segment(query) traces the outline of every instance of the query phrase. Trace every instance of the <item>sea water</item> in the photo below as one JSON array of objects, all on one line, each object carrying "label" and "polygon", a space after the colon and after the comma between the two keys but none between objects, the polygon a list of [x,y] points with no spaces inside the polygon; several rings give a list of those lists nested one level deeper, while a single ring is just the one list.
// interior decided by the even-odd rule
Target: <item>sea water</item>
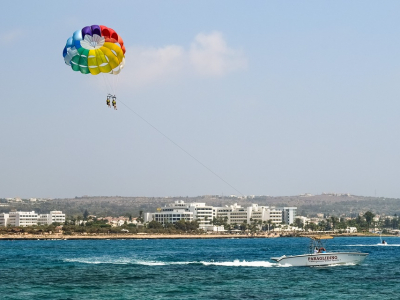
[{"label": "sea water", "polygon": [[308,251],[309,240],[305,238],[245,239],[194,239],[80,240],[34,240],[0,241],[0,299],[206,299],[391,299],[400,299],[400,238],[396,237],[385,238],[387,246],[379,245],[380,238],[345,237],[327,240],[325,244],[328,251],[358,251],[370,253],[361,265],[353,265],[322,267],[282,267],[269,259],[276,256],[302,254]]}]

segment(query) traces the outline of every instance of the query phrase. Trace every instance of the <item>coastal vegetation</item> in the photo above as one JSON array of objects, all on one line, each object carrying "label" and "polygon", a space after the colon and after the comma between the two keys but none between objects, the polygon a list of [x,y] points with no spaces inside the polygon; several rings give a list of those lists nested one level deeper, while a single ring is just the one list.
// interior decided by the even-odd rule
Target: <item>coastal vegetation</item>
[{"label": "coastal vegetation", "polygon": [[171,234],[188,233],[192,234],[203,233],[199,229],[199,225],[197,221],[189,221],[181,220],[173,224],[166,224],[164,227],[161,223],[154,221],[150,222],[144,225],[137,225],[132,223],[128,224],[127,222],[120,226],[113,226],[104,219],[90,218],[86,219],[77,217],[79,218],[71,218],[63,224],[58,223],[54,223],[50,225],[38,225],[22,227],[14,227],[10,226],[4,227],[0,227],[0,234],[49,234],[61,232],[65,235],[84,234],[116,234],[131,233],[136,234],[140,233],[159,234],[157,233]]},{"label": "coastal vegetation", "polygon": [[[75,216],[71,216],[62,224],[58,223],[54,223],[50,225],[39,225],[24,227],[0,227],[0,234],[48,234],[62,232],[66,235],[87,234],[122,234],[126,233],[135,234],[200,234],[205,232],[199,229],[199,223],[196,221],[189,221],[181,220],[173,224],[172,223],[162,224],[156,221],[152,221],[147,223],[138,222],[134,223],[125,221],[121,226],[114,226],[107,221],[109,220],[90,216],[86,209],[82,215]],[[329,216],[318,222],[307,222],[305,225],[300,218],[296,218],[293,224],[275,224],[270,220],[262,222],[258,220],[251,219],[249,223],[245,222],[238,224],[228,224],[227,218],[214,218],[211,223],[216,226],[224,226],[224,232],[232,233],[253,234],[275,232],[319,232],[323,231],[327,232],[346,233],[350,227],[355,228],[358,233],[381,232],[385,234],[400,228],[400,218],[396,215],[392,217],[381,218],[377,220],[372,212],[368,211],[359,215],[355,218],[346,218],[333,216]],[[141,217],[142,213],[139,213],[135,220],[142,221]],[[134,220],[131,215],[129,221]]]},{"label": "coastal vegetation", "polygon": [[[303,223],[300,218],[296,218],[291,226],[307,232],[324,231],[335,231],[339,233],[345,233],[348,228],[352,227],[357,229],[357,232],[369,232],[371,228],[377,229],[387,234],[391,230],[396,229],[400,229],[399,225],[400,223],[400,218],[396,215],[392,217],[379,218],[379,220],[375,221],[375,214],[369,211],[363,213],[354,218],[350,218],[331,216],[327,216],[318,222],[309,222]],[[270,220],[262,222],[258,220],[253,220],[249,223],[245,222],[241,224],[228,224],[226,218],[213,219],[213,225],[223,225],[226,230],[238,229],[243,231],[247,230],[253,232],[274,230],[278,227],[279,231],[284,231],[290,227],[286,224],[275,224]]]},{"label": "coastal vegetation", "polygon": [[396,230],[400,229],[399,225],[400,223],[400,218],[396,215],[392,217],[379,218],[378,220],[375,220],[375,214],[369,211],[368,211],[361,215],[361,214],[354,218],[345,218],[343,217],[339,218],[335,216],[328,216],[323,220],[317,223],[312,222],[308,222],[305,225],[298,217],[295,221],[293,225],[306,231],[329,231],[346,232],[346,229],[351,227],[356,228],[358,232],[380,231],[383,233],[387,233],[392,230]]}]

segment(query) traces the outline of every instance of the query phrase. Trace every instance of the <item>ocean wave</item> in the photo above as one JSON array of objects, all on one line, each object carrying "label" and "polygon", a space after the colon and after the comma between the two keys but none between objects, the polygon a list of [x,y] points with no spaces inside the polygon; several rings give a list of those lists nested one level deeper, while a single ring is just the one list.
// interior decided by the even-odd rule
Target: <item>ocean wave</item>
[{"label": "ocean wave", "polygon": [[177,265],[198,264],[200,263],[198,262],[168,262],[148,260],[143,260],[124,258],[109,258],[103,257],[105,258],[78,258],[64,259],[64,262],[71,262],[87,264],[115,264],[119,265],[120,264],[124,265],[129,264],[143,265],[152,266]]},{"label": "ocean wave", "polygon": [[131,263],[131,261],[127,259],[121,258],[116,259],[110,258],[73,258],[71,259],[65,259],[62,261],[67,262],[71,262],[89,264],[127,264]]},{"label": "ocean wave", "polygon": [[358,264],[354,263],[348,262],[349,263],[333,264],[322,266],[312,266],[315,268],[324,268],[337,267],[350,266],[354,266]]}]

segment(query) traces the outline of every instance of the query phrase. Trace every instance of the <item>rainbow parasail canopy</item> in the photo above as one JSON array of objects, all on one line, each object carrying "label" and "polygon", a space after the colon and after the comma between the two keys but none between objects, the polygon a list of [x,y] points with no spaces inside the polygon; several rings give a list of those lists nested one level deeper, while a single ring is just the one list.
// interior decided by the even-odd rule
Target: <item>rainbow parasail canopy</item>
[{"label": "rainbow parasail canopy", "polygon": [[75,31],[71,37],[67,41],[63,51],[64,62],[75,71],[79,71],[84,74],[89,74],[96,75],[100,73],[107,73],[117,75],[123,69],[125,62],[125,47],[122,38],[112,29],[102,25],[94,25],[90,26],[87,26],[80,30]]}]

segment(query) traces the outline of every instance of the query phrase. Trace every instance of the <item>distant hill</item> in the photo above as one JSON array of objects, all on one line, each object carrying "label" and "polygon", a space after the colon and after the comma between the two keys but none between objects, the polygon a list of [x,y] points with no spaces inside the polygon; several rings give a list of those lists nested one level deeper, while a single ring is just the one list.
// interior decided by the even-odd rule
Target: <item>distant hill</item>
[{"label": "distant hill", "polygon": [[0,212],[7,212],[12,209],[34,211],[41,213],[47,213],[51,210],[61,210],[68,215],[82,215],[86,208],[90,214],[98,216],[115,216],[126,215],[139,216],[139,211],[148,212],[154,212],[157,208],[173,202],[177,200],[183,200],[186,202],[202,202],[214,206],[220,206],[231,205],[235,203],[244,206],[248,206],[254,203],[266,206],[294,206],[298,208],[298,215],[309,216],[314,216],[318,213],[323,213],[329,215],[339,216],[343,215],[350,216],[358,214],[360,212],[371,211],[376,214],[389,215],[400,214],[400,199],[376,197],[369,197],[346,194],[321,194],[321,195],[271,196],[254,196],[245,198],[237,197],[225,197],[214,195],[209,195],[194,197],[151,197],[89,196],[61,199],[56,199],[39,202],[22,201],[17,203],[4,201],[0,207]]}]

